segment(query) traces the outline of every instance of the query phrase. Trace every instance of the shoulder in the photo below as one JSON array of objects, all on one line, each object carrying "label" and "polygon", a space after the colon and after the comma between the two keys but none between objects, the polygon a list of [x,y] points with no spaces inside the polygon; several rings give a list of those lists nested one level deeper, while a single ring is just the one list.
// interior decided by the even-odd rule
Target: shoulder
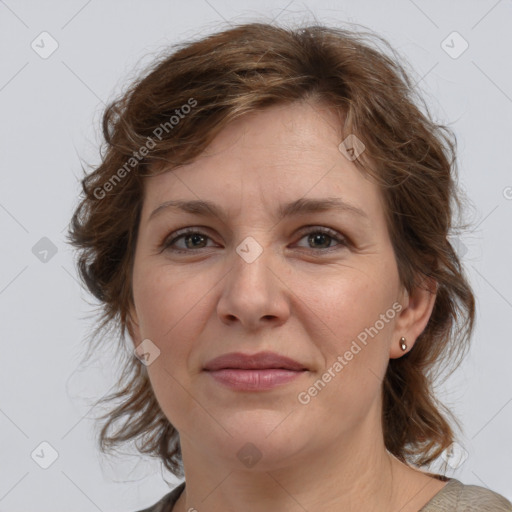
[{"label": "shoulder", "polygon": [[160,499],[158,502],[151,506],[142,510],[136,512],[171,512],[173,506],[176,502],[181,494],[185,486],[185,481],[176,487],[170,492]]},{"label": "shoulder", "polygon": [[446,511],[461,512],[512,512],[512,504],[503,496],[489,489],[480,486],[470,485],[464,485],[461,481],[451,478],[445,486],[420,512]]},{"label": "shoulder", "polygon": [[512,512],[512,503],[501,495],[489,489],[480,486],[460,484],[463,486],[459,497],[459,507],[462,506],[461,510],[469,511],[494,512]]}]

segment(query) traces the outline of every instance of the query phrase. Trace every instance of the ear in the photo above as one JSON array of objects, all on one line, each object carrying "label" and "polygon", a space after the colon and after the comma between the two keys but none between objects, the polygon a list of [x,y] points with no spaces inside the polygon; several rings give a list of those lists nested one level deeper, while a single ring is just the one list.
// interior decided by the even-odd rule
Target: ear
[{"label": "ear", "polygon": [[[430,277],[425,277],[422,282],[418,285],[409,293],[404,288],[401,303],[403,307],[399,314],[395,323],[395,328],[390,350],[390,359],[398,358],[410,351],[419,336],[425,329],[430,318],[435,302],[437,291],[437,283],[435,279]],[[406,339],[407,350],[403,351],[400,346],[400,339],[402,336]]]}]

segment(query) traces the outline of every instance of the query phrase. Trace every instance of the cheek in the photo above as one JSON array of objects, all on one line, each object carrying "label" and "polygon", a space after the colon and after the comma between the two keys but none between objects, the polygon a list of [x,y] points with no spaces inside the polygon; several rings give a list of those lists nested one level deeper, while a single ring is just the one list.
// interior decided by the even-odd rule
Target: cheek
[{"label": "cheek", "polygon": [[156,265],[154,266],[140,267],[138,271],[134,273],[134,297],[141,331],[141,335],[149,338],[153,337],[161,342],[172,339],[173,331],[181,331],[185,325],[194,324],[193,318],[201,311],[201,305],[208,288],[196,278],[186,276],[180,270],[164,265]]},{"label": "cheek", "polygon": [[188,362],[190,353],[194,347],[194,340],[198,337],[202,324],[199,318],[204,301],[199,300],[205,293],[205,289],[198,290],[199,282],[194,283],[194,279],[180,278],[180,273],[165,266],[157,265],[153,267],[139,267],[134,274],[133,290],[142,339],[149,339],[160,349],[160,355],[147,368],[149,378],[156,398],[163,412],[174,427],[180,430],[186,427],[189,418],[194,416],[195,402],[190,400],[189,389],[193,388],[192,376]]},{"label": "cheek", "polygon": [[[393,330],[396,313],[392,307],[393,297],[388,287],[382,285],[377,289],[372,280],[361,276],[357,278],[346,278],[331,282],[329,288],[324,288],[322,293],[316,288],[305,288],[302,298],[315,314],[308,313],[312,324],[307,326],[309,337],[322,355],[325,367],[321,368],[313,375],[308,388],[302,390],[306,398],[311,397],[311,410],[320,416],[328,411],[331,416],[337,420],[332,423],[348,427],[357,425],[380,398],[381,388],[389,358],[389,339]],[[338,428],[333,426],[333,433]]]},{"label": "cheek", "polygon": [[393,325],[391,321],[394,316],[392,305],[397,296],[394,292],[395,287],[389,282],[381,280],[380,282],[372,279],[370,273],[351,270],[340,272],[336,275],[327,276],[322,285],[318,279],[306,280],[302,279],[299,290],[297,294],[302,302],[307,306],[317,319],[330,329],[332,335],[339,340],[356,337],[359,333],[372,326],[378,321],[381,315],[389,312],[384,326],[378,325],[379,330],[386,331]]},{"label": "cheek", "polygon": [[322,355],[326,370],[332,367],[341,356],[343,368],[331,389],[342,388],[354,397],[367,393],[360,387],[364,385],[369,394],[375,394],[385,373],[389,358],[389,344],[393,335],[397,312],[393,307],[395,303],[398,278],[396,268],[391,265],[377,265],[365,267],[337,269],[336,273],[323,280],[303,280],[300,289],[300,299],[306,306],[301,322],[308,332],[308,336]]}]

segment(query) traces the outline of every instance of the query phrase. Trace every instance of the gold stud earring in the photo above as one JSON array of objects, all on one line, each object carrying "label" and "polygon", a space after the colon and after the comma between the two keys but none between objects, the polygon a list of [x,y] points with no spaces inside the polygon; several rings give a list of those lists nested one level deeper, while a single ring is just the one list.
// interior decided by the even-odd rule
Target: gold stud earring
[{"label": "gold stud earring", "polygon": [[400,342],[400,347],[404,352],[407,348],[406,339],[405,337],[401,337]]}]

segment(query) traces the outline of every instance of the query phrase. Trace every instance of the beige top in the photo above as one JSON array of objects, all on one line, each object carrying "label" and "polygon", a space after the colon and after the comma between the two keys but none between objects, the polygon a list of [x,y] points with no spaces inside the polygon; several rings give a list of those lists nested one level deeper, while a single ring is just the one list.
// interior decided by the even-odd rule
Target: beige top
[{"label": "beige top", "polygon": [[[458,480],[453,478],[448,480],[447,484],[425,505],[417,512],[512,512],[512,504],[502,496],[486,488],[472,485],[465,485]],[[185,487],[185,482],[183,482],[152,506],[138,512],[172,512],[173,507]]]},{"label": "beige top", "polygon": [[465,485],[458,480],[451,478],[448,482],[428,503],[421,508],[419,512],[446,512],[450,511],[457,512],[512,512],[512,504],[502,496],[484,487],[471,485]]}]

